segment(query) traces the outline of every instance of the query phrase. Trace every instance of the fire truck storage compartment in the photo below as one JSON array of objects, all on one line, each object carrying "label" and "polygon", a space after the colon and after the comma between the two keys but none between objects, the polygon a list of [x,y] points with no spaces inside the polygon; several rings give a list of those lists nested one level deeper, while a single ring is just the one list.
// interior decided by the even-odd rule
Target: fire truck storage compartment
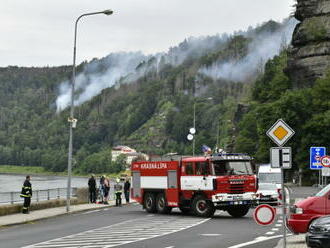
[{"label": "fire truck storage compartment", "polygon": [[177,171],[175,170],[169,170],[168,173],[168,186],[169,190],[171,188],[177,188]]},{"label": "fire truck storage compartment", "polygon": [[179,196],[178,181],[178,177],[177,170],[168,170],[168,188],[166,191],[167,205],[173,207],[177,207],[179,204]]},{"label": "fire truck storage compartment", "polygon": [[141,180],[140,171],[133,171],[132,174],[132,182],[133,196],[137,198],[140,198],[141,196]]}]

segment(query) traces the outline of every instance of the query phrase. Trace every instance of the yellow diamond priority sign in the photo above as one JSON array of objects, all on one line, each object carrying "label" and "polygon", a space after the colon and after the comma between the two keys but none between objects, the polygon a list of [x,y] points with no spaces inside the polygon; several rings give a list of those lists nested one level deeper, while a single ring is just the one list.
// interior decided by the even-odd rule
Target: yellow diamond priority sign
[{"label": "yellow diamond priority sign", "polygon": [[266,134],[279,146],[283,146],[294,134],[295,133],[293,129],[281,119],[280,119],[275,122],[275,123],[267,132]]}]

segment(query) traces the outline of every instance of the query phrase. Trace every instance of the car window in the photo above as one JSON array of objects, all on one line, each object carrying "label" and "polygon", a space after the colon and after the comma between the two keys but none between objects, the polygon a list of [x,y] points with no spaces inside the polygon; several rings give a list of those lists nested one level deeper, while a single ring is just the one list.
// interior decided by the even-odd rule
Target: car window
[{"label": "car window", "polygon": [[196,162],[195,165],[196,175],[209,175],[210,173],[208,163],[204,162]]},{"label": "car window", "polygon": [[328,185],[316,194],[315,196],[319,196],[320,197],[325,195],[330,189],[330,184]]},{"label": "car window", "polygon": [[259,173],[258,176],[260,182],[268,182],[268,183],[270,182],[281,183],[281,174],[279,173]]},{"label": "car window", "polygon": [[192,163],[186,163],[186,167],[185,171],[186,175],[193,175],[194,174],[194,170],[193,165]]},{"label": "car window", "polygon": [[270,190],[277,191],[277,189],[276,184],[266,183],[260,183],[259,185],[259,189],[262,190]]}]

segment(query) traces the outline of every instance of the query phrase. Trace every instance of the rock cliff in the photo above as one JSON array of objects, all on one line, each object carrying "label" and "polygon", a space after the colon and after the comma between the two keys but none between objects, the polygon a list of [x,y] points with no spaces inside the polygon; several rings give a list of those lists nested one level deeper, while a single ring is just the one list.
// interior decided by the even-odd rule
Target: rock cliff
[{"label": "rock cliff", "polygon": [[301,22],[297,25],[294,32],[292,40],[292,47],[289,52],[288,66],[286,72],[291,79],[294,87],[312,86],[317,78],[323,77],[328,69],[330,69],[330,0],[297,0],[297,6],[295,14],[295,18]]}]

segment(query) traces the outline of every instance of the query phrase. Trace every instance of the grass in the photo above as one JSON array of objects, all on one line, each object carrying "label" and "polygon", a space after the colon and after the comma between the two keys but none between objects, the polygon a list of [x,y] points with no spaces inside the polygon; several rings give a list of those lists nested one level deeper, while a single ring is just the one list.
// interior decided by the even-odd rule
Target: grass
[{"label": "grass", "polygon": [[[43,167],[33,166],[22,166],[4,165],[0,165],[0,173],[4,173],[19,174],[46,174],[48,173]],[[50,173],[52,172],[48,172]]]},{"label": "grass", "polygon": [[[36,166],[24,166],[4,165],[0,165],[0,175],[1,173],[12,174],[24,174],[26,175],[30,174],[39,175],[46,175],[63,176],[67,176],[67,172],[56,172],[46,171],[44,167]],[[121,174],[128,174],[128,172],[123,171],[125,172],[115,173],[110,174],[108,173],[101,173],[99,174],[95,173],[96,176],[100,176],[104,174],[112,178],[120,177]],[[75,176],[79,176],[86,177],[90,176],[90,173],[86,174],[87,173],[78,173],[73,171],[72,175]]]}]

